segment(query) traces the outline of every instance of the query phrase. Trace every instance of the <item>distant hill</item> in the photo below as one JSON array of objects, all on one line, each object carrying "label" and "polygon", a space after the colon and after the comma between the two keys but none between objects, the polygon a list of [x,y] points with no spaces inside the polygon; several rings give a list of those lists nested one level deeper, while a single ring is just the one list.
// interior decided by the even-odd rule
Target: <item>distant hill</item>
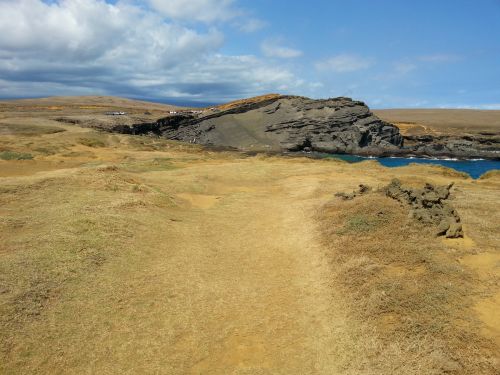
[{"label": "distant hill", "polygon": [[15,106],[30,107],[28,106],[45,107],[55,109],[54,107],[90,107],[86,109],[112,108],[148,110],[167,111],[183,108],[178,106],[144,101],[111,96],[56,96],[52,97],[31,99],[0,100],[0,107],[11,106]]},{"label": "distant hill", "polygon": [[500,110],[479,110],[457,109],[388,109],[384,110],[372,110],[375,114],[385,121],[395,124],[399,127],[403,135],[439,134],[458,135],[465,132],[474,134],[481,133],[500,133]]}]

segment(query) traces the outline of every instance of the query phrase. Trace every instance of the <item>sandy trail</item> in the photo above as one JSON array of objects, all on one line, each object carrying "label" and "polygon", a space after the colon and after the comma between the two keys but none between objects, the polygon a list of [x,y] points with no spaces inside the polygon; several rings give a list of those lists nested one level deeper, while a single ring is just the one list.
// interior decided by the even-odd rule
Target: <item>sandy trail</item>
[{"label": "sandy trail", "polygon": [[[242,163],[186,168],[168,173],[154,172],[145,177],[145,183],[164,189],[177,188],[176,200],[179,205],[175,210],[161,208],[132,214],[135,225],[131,248],[124,247],[124,255],[107,262],[91,279],[74,286],[68,296],[55,302],[46,312],[45,318],[30,328],[32,358],[29,368],[40,373],[65,373],[134,374],[138,373],[209,374],[337,374],[339,350],[346,350],[345,340],[349,335],[338,296],[333,296],[326,258],[316,238],[313,214],[319,198],[315,192],[321,181],[314,177],[280,175],[280,167],[263,163],[261,170]],[[307,174],[308,165],[301,165],[297,174]]]},{"label": "sandy trail", "polygon": [[[207,194],[207,204],[194,205],[191,217],[179,224],[181,237],[174,247],[173,268],[171,263],[156,262],[156,272],[167,277],[160,281],[176,295],[173,310],[167,315],[173,327],[176,320],[183,322],[183,328],[177,329],[174,347],[168,355],[178,363],[174,367],[193,374],[222,373],[327,373],[332,370],[335,362],[332,328],[335,320],[331,315],[331,294],[328,289],[327,266],[315,241],[312,222],[311,199],[318,181],[283,180],[277,179],[269,184],[242,192],[227,190],[213,205],[213,196]],[[203,202],[202,195],[196,195],[196,202]],[[185,280],[185,285],[178,285],[179,280]],[[207,185],[207,190],[218,190]]]}]

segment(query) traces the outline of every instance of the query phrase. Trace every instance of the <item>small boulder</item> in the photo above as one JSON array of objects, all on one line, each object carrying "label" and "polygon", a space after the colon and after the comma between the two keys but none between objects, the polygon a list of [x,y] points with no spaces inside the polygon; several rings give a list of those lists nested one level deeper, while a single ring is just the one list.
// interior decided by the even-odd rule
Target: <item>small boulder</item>
[{"label": "small boulder", "polygon": [[459,238],[463,237],[463,231],[461,223],[455,222],[451,222],[449,228],[446,232],[446,238]]},{"label": "small boulder", "polygon": [[335,194],[335,196],[340,198],[344,200],[350,200],[354,199],[355,195],[354,193],[347,193],[339,192]]},{"label": "small boulder", "polygon": [[446,234],[450,227],[450,223],[449,220],[445,219],[444,218],[438,226],[437,231],[437,236],[441,236]]},{"label": "small boulder", "polygon": [[371,191],[371,187],[367,185],[361,184],[359,186],[359,192],[360,194],[364,194],[369,192]]}]

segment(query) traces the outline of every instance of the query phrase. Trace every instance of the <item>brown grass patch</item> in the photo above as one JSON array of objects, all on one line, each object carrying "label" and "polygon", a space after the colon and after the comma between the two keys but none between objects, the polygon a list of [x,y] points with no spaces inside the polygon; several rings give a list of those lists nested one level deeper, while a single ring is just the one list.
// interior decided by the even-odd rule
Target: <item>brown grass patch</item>
[{"label": "brown grass patch", "polygon": [[356,365],[361,374],[363,368],[370,368],[369,374],[399,373],[404,374],[496,374],[495,346],[485,338],[477,334],[479,323],[472,312],[473,298],[477,290],[473,286],[471,274],[456,261],[430,229],[420,225],[408,218],[408,212],[406,208],[378,193],[374,193],[348,201],[335,200],[325,206],[318,215],[324,243],[329,248],[334,283],[342,289],[354,317],[368,329],[373,329],[362,340],[375,341],[376,345],[366,345],[366,360]]},{"label": "brown grass patch", "polygon": [[221,105],[217,106],[218,109],[223,110],[228,110],[245,104],[258,103],[262,101],[268,100],[271,99],[278,98],[282,95],[278,94],[265,94],[267,95],[255,96],[257,97],[248,98],[232,101],[228,103]]},{"label": "brown grass patch", "polygon": [[16,123],[12,124],[8,123],[0,123],[0,135],[5,135],[28,136],[37,136],[45,134],[52,134],[66,131],[64,129],[54,126],[49,126],[26,124],[22,124]]},{"label": "brown grass patch", "polygon": [[94,148],[97,147],[105,147],[106,145],[105,141],[101,139],[94,137],[93,138],[89,137],[81,137],[83,138],[78,139],[78,143],[85,146]]},{"label": "brown grass patch", "polygon": [[496,179],[500,179],[500,170],[491,170],[487,172],[480,176],[479,180]]}]

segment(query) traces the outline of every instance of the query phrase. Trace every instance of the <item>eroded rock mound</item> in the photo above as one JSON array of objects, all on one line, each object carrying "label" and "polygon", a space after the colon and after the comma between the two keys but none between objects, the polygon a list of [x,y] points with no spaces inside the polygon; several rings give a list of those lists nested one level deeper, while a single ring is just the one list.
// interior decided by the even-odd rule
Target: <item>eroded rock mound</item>
[{"label": "eroded rock mound", "polygon": [[281,140],[280,147],[292,151],[308,150],[332,153],[347,153],[362,152],[372,148],[371,152],[386,149],[394,149],[402,146],[402,138],[397,127],[381,120],[371,112],[367,106],[362,102],[343,97],[324,100],[315,100],[297,97],[293,97],[280,100],[266,111],[274,119],[266,126],[266,132],[278,136]]},{"label": "eroded rock mound", "polygon": [[396,126],[383,121],[373,114],[364,103],[343,97],[323,100],[317,100],[295,96],[273,96],[257,102],[248,101],[232,106],[225,110],[209,111],[194,115],[178,115],[166,117],[151,124],[145,124],[124,128],[115,127],[112,131],[125,132],[136,134],[155,134],[174,140],[208,145],[232,147],[244,150],[269,151],[315,151],[333,153],[351,153],[377,155],[389,154],[403,145],[403,139]]},{"label": "eroded rock mound", "polygon": [[437,186],[427,183],[423,189],[414,188],[403,186],[399,180],[395,179],[384,189],[387,196],[397,200],[402,203],[407,204],[411,206],[411,216],[422,223],[437,225],[437,235],[440,236],[444,235],[448,238],[456,238],[463,237],[463,231],[460,217],[455,209],[446,201],[449,197],[453,183],[445,186]]}]

